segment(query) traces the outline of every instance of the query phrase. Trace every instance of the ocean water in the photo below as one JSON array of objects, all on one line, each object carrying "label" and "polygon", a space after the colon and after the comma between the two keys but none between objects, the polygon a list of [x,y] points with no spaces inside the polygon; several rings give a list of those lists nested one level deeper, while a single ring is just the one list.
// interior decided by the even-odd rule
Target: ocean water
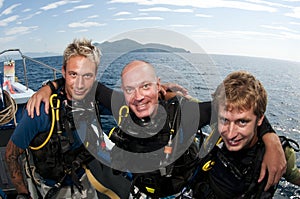
[{"label": "ocean water", "polygon": [[[102,58],[97,79],[109,87],[118,89],[120,86],[120,74],[124,65],[135,59],[141,59],[149,62],[155,66],[158,74],[162,82],[172,82],[180,84],[189,90],[189,94],[203,101],[210,100],[211,93],[227,74],[236,70],[247,70],[256,76],[264,85],[268,93],[267,117],[278,135],[284,135],[295,140],[299,143],[300,139],[300,74],[300,62],[293,62],[280,60],[260,58],[236,56],[220,55],[190,54],[158,53],[138,53],[116,54],[105,54]],[[44,69],[31,61],[27,60],[28,81],[31,88],[37,90],[45,79],[53,79],[52,72]],[[275,198],[300,198],[300,188],[289,183],[282,178],[275,195]],[[38,60],[58,69],[61,69],[62,60],[61,56],[38,58]],[[24,82],[22,67],[19,71],[17,68],[17,75],[20,81]],[[300,169],[300,154],[297,152],[297,164]],[[21,60],[16,60],[16,67],[20,66]]]}]

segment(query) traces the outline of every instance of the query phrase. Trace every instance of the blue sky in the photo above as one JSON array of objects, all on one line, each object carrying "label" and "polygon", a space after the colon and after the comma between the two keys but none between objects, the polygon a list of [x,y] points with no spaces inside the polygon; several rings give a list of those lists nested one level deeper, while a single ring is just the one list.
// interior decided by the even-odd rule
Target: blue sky
[{"label": "blue sky", "polygon": [[[106,1],[78,0],[68,0],[57,1],[45,0],[41,1],[33,0],[0,0],[0,50],[11,48],[19,48],[24,52],[51,52],[62,53],[67,44],[75,38],[86,37],[101,42],[128,31],[146,28],[159,28],[174,31],[187,37],[196,43],[208,53],[221,54],[229,54],[264,57],[300,61],[300,0],[237,0],[233,1],[217,0],[110,0]],[[169,36],[161,35],[159,39],[167,41]],[[151,35],[138,42],[147,43]],[[176,41],[180,45],[182,41]]]}]

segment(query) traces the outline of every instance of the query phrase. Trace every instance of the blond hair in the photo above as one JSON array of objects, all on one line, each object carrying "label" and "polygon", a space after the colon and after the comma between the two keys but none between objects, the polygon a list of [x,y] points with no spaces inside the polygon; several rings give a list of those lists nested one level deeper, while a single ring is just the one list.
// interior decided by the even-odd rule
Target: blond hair
[{"label": "blond hair", "polygon": [[74,56],[83,56],[89,59],[96,64],[96,70],[97,72],[100,62],[101,53],[100,50],[90,42],[92,41],[84,38],[80,39],[74,39],[73,42],[68,45],[64,52],[63,59],[63,66],[65,70],[66,68],[66,66],[69,59]]}]

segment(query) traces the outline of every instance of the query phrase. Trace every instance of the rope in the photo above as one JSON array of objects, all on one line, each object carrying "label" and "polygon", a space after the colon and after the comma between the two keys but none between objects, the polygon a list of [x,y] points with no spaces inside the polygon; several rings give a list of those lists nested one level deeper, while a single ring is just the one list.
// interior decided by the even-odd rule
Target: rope
[{"label": "rope", "polygon": [[6,104],[6,108],[1,111],[0,112],[0,126],[9,123],[13,118],[14,120],[15,127],[17,124],[16,119],[16,115],[15,115],[17,111],[17,105],[15,101],[9,94],[7,91],[3,90],[3,92]]}]

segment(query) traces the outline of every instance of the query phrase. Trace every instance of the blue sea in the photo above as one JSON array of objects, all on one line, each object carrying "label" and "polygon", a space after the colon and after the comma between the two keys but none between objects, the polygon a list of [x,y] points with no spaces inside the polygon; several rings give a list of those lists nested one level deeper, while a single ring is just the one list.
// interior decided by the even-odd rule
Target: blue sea
[{"label": "blue sea", "polygon": [[[104,54],[102,58],[97,79],[111,88],[119,88],[120,84],[120,74],[123,66],[132,60],[137,59],[141,59],[152,63],[156,68],[158,74],[162,82],[174,82],[186,87],[191,95],[203,101],[210,100],[211,93],[227,74],[236,70],[247,70],[256,76],[264,85],[268,93],[268,97],[267,116],[273,127],[279,135],[284,135],[299,142],[300,138],[300,62],[294,62],[281,60],[239,56],[195,54],[186,53],[184,54],[166,53],[152,53],[134,52],[136,53],[118,54]],[[52,79],[52,72],[44,69],[30,61],[26,61],[27,65],[28,77],[30,87],[37,90],[45,79]],[[289,183],[282,179],[278,187],[275,198],[300,198],[300,188]],[[58,69],[61,69],[62,60],[61,56],[38,58],[36,59],[48,64]],[[17,75],[20,81],[24,81],[22,70],[18,70]],[[297,153],[297,164],[300,169],[300,153]],[[16,63],[17,68],[21,61],[19,59]]]}]

